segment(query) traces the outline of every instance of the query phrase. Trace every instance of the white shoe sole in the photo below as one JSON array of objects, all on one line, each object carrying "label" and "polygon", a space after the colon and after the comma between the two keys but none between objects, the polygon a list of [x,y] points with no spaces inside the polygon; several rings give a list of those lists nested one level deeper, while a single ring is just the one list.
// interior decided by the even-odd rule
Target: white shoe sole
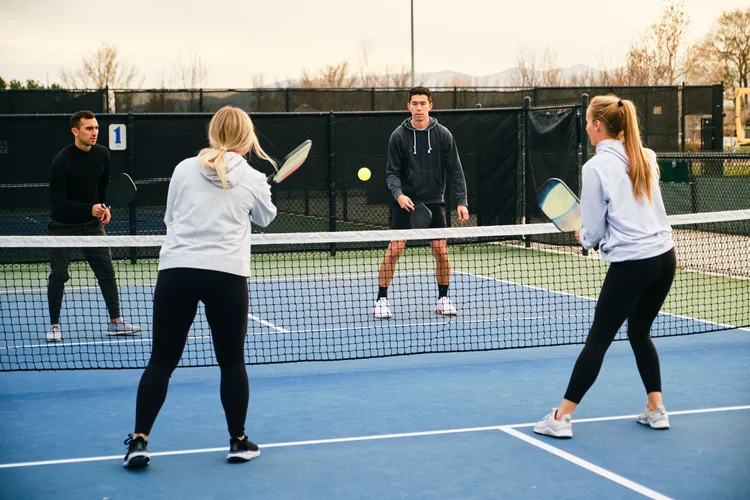
[{"label": "white shoe sole", "polygon": [[127,468],[142,467],[147,466],[150,461],[150,455],[146,452],[134,452],[123,462],[123,467]]},{"label": "white shoe sole", "polygon": [[572,429],[565,429],[557,431],[548,426],[540,429],[535,426],[532,430],[537,434],[544,435],[556,438],[561,438],[563,439],[572,438]]},{"label": "white shoe sole", "polygon": [[457,315],[457,311],[456,310],[450,311],[452,310],[443,310],[439,308],[436,307],[435,311],[440,314],[443,315]]},{"label": "white shoe sole", "polygon": [[643,425],[647,425],[653,429],[661,430],[665,430],[670,428],[669,420],[663,420],[655,422],[651,422],[646,419],[637,418],[637,422]]},{"label": "white shoe sole", "polygon": [[392,318],[392,313],[388,312],[389,313],[381,313],[379,314],[374,311],[373,310],[374,317],[378,319],[387,319]]},{"label": "white shoe sole", "polygon": [[245,451],[240,451],[230,452],[227,456],[227,461],[232,462],[246,462],[255,458],[259,457],[261,453],[260,450],[256,451],[247,450]]},{"label": "white shoe sole", "polygon": [[46,337],[46,342],[59,342],[63,339],[60,337],[54,338],[52,337]]}]

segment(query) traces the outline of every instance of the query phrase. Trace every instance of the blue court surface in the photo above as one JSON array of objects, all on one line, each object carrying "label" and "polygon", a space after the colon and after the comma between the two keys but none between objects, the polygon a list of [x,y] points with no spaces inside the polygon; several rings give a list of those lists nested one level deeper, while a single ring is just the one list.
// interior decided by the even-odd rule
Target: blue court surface
[{"label": "blue court surface", "polygon": [[169,395],[150,437],[151,465],[143,471],[122,469],[123,441],[133,429],[135,397],[141,370],[0,373],[0,498],[110,499],[163,498],[421,498],[747,498],[750,491],[748,463],[750,456],[750,330],[655,339],[661,360],[665,400],[673,428],[659,432],[638,424],[634,417],[645,405],[645,396],[628,342],[615,342],[608,353],[600,377],[575,414],[573,440],[557,440],[533,434],[530,426],[560,401],[580,345],[468,353],[431,354],[360,360],[248,366],[252,392],[246,434],[261,446],[262,456],[244,465],[225,462],[228,438],[218,392],[219,368],[179,368],[172,377]]},{"label": "blue court surface", "polygon": [[[460,351],[583,343],[592,320],[596,303],[594,299],[462,272],[453,273],[451,289],[460,310],[459,316],[441,316],[434,313],[434,294],[415,294],[413,289],[430,290],[434,289],[434,273],[399,273],[394,280],[390,295],[395,317],[388,321],[374,319],[371,313],[374,293],[377,288],[377,275],[369,274],[250,280],[247,361],[253,364],[286,361],[333,360],[431,352]],[[0,331],[7,332],[0,340],[0,368],[16,370],[40,362],[45,368],[144,367],[150,352],[154,285],[146,283],[130,284],[119,285],[123,316],[143,327],[143,334],[133,338],[106,337],[106,306],[97,286],[67,286],[61,317],[64,330],[63,342],[50,344],[43,340],[49,321],[46,287],[22,288],[0,292]],[[186,347],[182,363],[187,366],[200,366],[213,363],[212,339],[201,304]],[[717,324],[680,315],[661,313],[654,322],[654,336],[692,334],[716,328]],[[625,339],[626,326],[618,335]]]}]

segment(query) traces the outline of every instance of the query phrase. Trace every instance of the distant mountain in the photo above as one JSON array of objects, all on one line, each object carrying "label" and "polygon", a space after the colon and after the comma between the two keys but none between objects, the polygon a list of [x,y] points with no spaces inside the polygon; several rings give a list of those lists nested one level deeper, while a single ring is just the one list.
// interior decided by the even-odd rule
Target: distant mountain
[{"label": "distant mountain", "polygon": [[[416,73],[415,78],[416,84],[422,84],[428,87],[445,87],[460,86],[483,87],[503,87],[512,86],[513,75],[517,68],[511,68],[500,72],[478,77],[449,70],[427,73]],[[571,76],[578,75],[583,75],[590,73],[595,77],[599,74],[598,70],[586,65],[580,64],[568,67],[562,69],[562,75],[564,80],[568,80]],[[275,82],[265,86],[271,88],[277,88],[294,87],[299,84],[294,80],[286,80],[279,82]]]}]

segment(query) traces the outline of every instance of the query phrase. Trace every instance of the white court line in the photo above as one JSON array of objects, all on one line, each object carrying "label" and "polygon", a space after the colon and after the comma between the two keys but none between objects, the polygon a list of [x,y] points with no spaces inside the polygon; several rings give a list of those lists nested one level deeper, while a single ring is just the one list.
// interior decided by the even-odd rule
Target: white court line
[{"label": "white court line", "polygon": [[529,436],[514,429],[507,427],[500,427],[499,430],[570,462],[603,477],[654,500],[671,500],[666,496],[594,464],[569,453],[563,451],[537,439]]},{"label": "white court line", "polygon": [[[259,444],[259,448],[275,448],[364,441],[426,436],[444,435],[464,433],[492,431],[532,426],[535,424],[525,424],[504,425],[415,432],[350,437],[263,444]],[[122,459],[124,455],[117,455],[27,462],[0,464],[0,469],[88,462]],[[727,411],[750,410],[750,405],[741,406],[723,407],[669,412],[670,416],[707,413]],[[163,452],[151,452],[150,456],[164,456],[194,454],[227,451],[227,446],[222,447],[186,450],[179,450]],[[625,416],[602,417],[574,420],[574,422],[579,423],[619,420],[635,418],[635,414]]]},{"label": "white court line", "polygon": [[290,331],[265,320],[257,316],[248,313],[248,318],[272,329],[280,333],[290,333]]},{"label": "white court line", "polygon": [[[596,302],[599,299],[575,294],[567,292],[563,292],[545,288],[538,287],[492,277],[489,277],[471,273],[459,271],[456,271],[455,274],[462,274],[485,280],[495,281],[549,293],[563,295]],[[662,315],[671,316],[697,322],[720,326],[727,329],[742,330],[746,330],[750,331],[750,329],[701,319],[678,314],[666,312],[660,310],[658,314]]]}]

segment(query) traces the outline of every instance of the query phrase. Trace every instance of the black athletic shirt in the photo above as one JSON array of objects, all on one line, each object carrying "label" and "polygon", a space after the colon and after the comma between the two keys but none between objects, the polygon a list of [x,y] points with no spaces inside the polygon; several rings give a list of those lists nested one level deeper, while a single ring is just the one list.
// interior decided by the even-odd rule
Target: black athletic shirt
[{"label": "black athletic shirt", "polygon": [[90,151],[86,152],[71,144],[60,151],[52,161],[50,172],[50,184],[52,208],[51,215],[52,219],[57,222],[71,224],[84,223],[94,219],[91,212],[94,205],[105,202],[105,191],[110,179],[110,151],[105,147],[96,144]]}]

